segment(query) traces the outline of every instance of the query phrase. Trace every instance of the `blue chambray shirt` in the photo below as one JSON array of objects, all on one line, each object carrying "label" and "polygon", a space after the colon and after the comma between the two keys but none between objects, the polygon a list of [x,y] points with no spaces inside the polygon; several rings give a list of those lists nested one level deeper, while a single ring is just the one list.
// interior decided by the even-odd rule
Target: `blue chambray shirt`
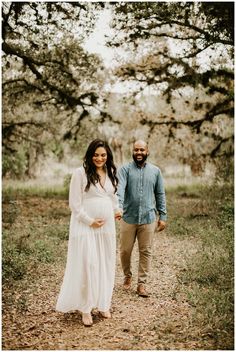
[{"label": "blue chambray shirt", "polygon": [[119,169],[118,174],[119,183],[117,192],[120,208],[123,209],[123,217],[124,221],[130,224],[149,224],[157,220],[157,212],[159,215],[159,220],[167,220],[166,201],[163,180],[160,169],[152,164],[147,162],[143,167],[138,167],[134,161],[133,161],[126,164]]}]

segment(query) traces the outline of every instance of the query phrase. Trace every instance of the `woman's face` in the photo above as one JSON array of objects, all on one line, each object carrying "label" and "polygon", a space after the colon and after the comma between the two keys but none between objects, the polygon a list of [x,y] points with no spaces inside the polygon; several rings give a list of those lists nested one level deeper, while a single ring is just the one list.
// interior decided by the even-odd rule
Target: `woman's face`
[{"label": "woman's face", "polygon": [[107,160],[107,153],[105,148],[103,147],[99,147],[95,150],[94,157],[93,155],[92,160],[96,168],[103,168]]}]

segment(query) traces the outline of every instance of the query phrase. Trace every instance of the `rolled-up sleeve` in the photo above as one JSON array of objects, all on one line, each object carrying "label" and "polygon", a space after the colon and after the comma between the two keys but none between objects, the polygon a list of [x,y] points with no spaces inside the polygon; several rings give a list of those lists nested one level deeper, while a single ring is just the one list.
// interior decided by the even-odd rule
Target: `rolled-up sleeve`
[{"label": "rolled-up sleeve", "polygon": [[69,197],[69,206],[71,210],[71,211],[75,216],[77,220],[82,222],[90,226],[93,223],[94,219],[88,216],[88,214],[84,211],[83,206],[83,177],[84,177],[81,169],[76,169],[72,175],[70,184]]}]

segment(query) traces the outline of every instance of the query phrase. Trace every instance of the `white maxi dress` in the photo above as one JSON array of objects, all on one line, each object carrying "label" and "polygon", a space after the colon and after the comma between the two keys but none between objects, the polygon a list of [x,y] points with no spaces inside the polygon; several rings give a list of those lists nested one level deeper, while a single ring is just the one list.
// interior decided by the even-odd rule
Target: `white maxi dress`
[{"label": "white maxi dress", "polygon": [[[95,186],[91,184],[89,190],[85,193],[85,188],[87,184],[87,180],[84,168],[81,167],[76,169],[72,176],[69,195],[69,204],[71,211],[71,215],[69,237],[67,259],[66,267],[63,282],[60,291],[56,306],[56,311],[67,312],[77,310],[83,313],[90,313],[93,308],[97,308],[101,311],[107,311],[110,309],[115,276],[116,244],[116,237],[114,213],[118,210],[118,201],[117,197],[114,193],[114,188],[107,174],[103,188],[99,183]],[[96,217],[105,219],[105,224],[99,228],[93,228],[90,226]]]}]

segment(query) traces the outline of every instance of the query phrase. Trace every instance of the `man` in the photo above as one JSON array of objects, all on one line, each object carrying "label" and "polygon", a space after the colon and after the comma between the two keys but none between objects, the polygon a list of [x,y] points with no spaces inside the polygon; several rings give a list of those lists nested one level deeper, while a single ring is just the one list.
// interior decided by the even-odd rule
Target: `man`
[{"label": "man", "polygon": [[163,183],[163,179],[159,168],[146,161],[149,154],[147,143],[141,140],[137,140],[133,146],[133,161],[126,164],[119,170],[118,175],[119,182],[117,194],[119,198],[120,208],[123,209],[123,219],[121,220],[120,235],[120,254],[122,267],[124,274],[124,290],[130,289],[132,277],[131,266],[131,256],[136,237],[138,242],[139,254],[138,280],[137,291],[138,295],[144,297],[149,296],[145,286],[150,267],[152,242],[156,226],[159,232],[165,229],[167,216],[165,194]]}]

